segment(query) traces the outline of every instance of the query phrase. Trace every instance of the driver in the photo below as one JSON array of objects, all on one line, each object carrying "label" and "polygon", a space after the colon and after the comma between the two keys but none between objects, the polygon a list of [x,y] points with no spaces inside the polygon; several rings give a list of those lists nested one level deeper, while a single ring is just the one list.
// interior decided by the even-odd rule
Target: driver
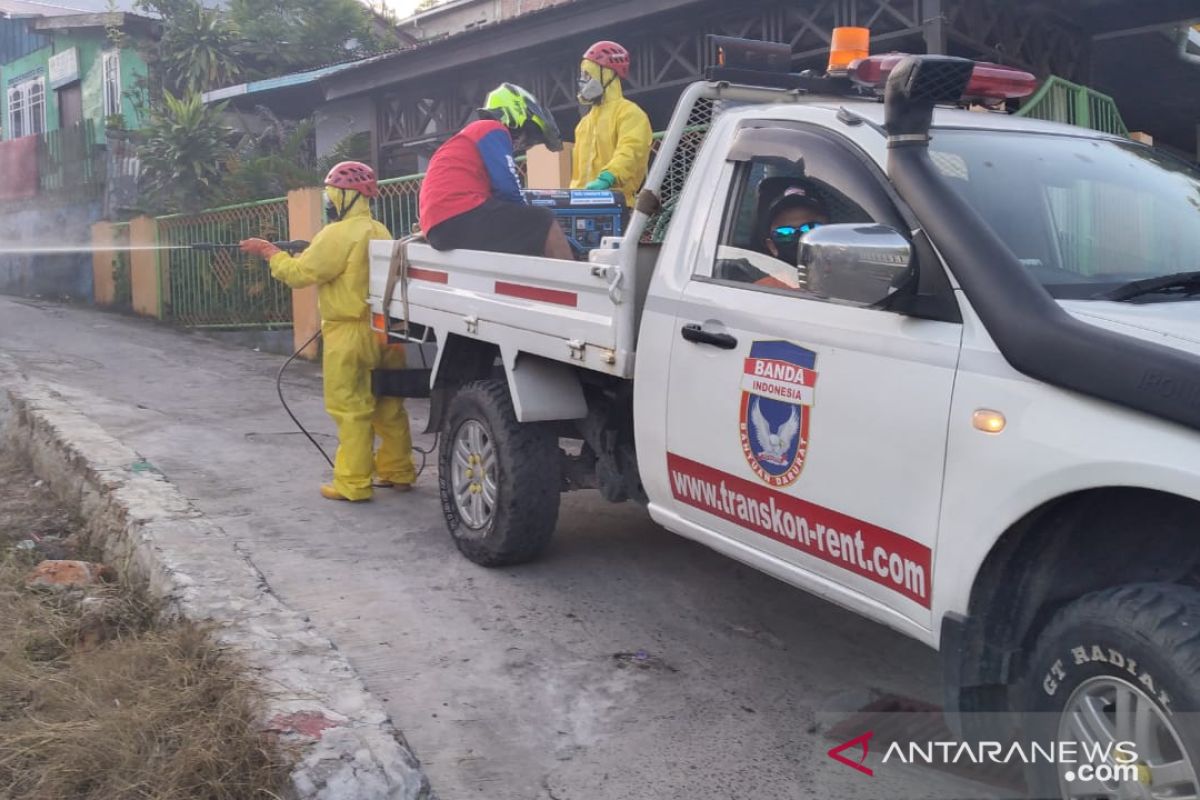
[{"label": "driver", "polygon": [[[810,182],[802,178],[768,178],[761,182],[759,189],[760,197],[772,197],[764,213],[759,213],[761,250],[765,253],[798,269],[800,238],[810,231],[829,222],[829,211]],[[793,289],[797,287],[769,274],[754,281],[755,285],[768,287]],[[764,206],[760,200],[760,210]]]}]

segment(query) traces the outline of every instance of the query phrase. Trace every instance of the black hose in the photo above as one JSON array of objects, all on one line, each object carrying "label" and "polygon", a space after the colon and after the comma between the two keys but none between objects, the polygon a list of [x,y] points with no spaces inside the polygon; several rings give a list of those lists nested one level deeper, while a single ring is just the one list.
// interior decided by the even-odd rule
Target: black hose
[{"label": "black hose", "polygon": [[[320,453],[332,470],[334,463],[327,453],[300,421],[292,411],[285,398],[282,389],[282,381],[284,373],[290,364],[311,344],[322,334],[319,328],[313,335],[296,349],[286,360],[277,372],[276,381],[277,395],[285,411],[298,429]],[[414,444],[412,449],[420,455],[420,466],[416,471],[415,478],[419,478],[426,467],[426,458],[435,451],[438,445],[438,435],[435,435],[434,443],[428,450],[422,449]],[[421,352],[423,363],[425,359],[423,349]]]},{"label": "black hose", "polygon": [[276,379],[277,394],[284,409],[295,425],[321,454],[332,470],[334,465],[333,461],[326,452],[299,420],[291,410],[282,391],[282,378],[287,367],[311,344],[321,335],[319,328],[313,335],[291,354],[278,371]]}]

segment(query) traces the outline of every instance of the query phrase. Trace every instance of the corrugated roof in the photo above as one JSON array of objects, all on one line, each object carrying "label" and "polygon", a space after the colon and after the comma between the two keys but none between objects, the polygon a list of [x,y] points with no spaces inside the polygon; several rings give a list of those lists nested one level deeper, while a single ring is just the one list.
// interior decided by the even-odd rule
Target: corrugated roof
[{"label": "corrugated roof", "polygon": [[385,54],[276,77],[244,83],[209,91],[202,94],[203,102],[210,103],[228,100],[248,95],[270,92],[310,84],[328,76],[384,59],[391,54]]},{"label": "corrugated roof", "polygon": [[43,0],[0,0],[0,14],[10,17],[67,17],[73,14],[93,14],[111,11],[119,11],[130,13],[136,11],[137,0],[115,0],[111,6],[108,0],[61,0],[53,2],[47,2]]}]

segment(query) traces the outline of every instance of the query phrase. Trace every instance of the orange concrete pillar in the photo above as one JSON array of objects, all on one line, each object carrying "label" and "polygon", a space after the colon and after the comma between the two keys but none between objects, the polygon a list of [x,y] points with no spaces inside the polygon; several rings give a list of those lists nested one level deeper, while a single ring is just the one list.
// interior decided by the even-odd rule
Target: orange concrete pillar
[{"label": "orange concrete pillar", "polygon": [[115,299],[114,258],[116,253],[111,249],[114,242],[113,226],[107,222],[96,222],[91,227],[93,286],[93,304],[104,306],[112,305]]},{"label": "orange concrete pillar", "polygon": [[[318,187],[289,190],[288,198],[289,239],[310,241],[324,225],[323,204],[323,190]],[[292,291],[294,348],[298,348],[320,329],[320,318],[317,300],[317,290],[315,286]],[[304,358],[315,359],[318,354],[318,343],[313,341],[301,354]]]},{"label": "orange concrete pillar", "polygon": [[162,278],[159,268],[159,252],[155,248],[157,244],[157,224],[155,218],[140,216],[130,221],[129,225],[130,253],[130,269],[132,289],[132,306],[135,313],[161,319],[163,314],[162,293]]},{"label": "orange concrete pillar", "polygon": [[563,144],[563,150],[557,153],[549,151],[543,144],[528,149],[526,164],[528,189],[561,189],[569,186],[571,178],[571,164],[573,144],[568,142]]}]

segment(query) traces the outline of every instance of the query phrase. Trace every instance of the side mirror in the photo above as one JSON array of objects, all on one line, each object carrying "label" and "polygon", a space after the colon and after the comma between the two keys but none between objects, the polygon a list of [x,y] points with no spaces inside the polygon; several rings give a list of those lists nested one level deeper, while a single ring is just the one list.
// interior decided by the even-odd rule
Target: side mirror
[{"label": "side mirror", "polygon": [[900,286],[909,272],[912,260],[912,248],[907,239],[890,227],[876,224],[832,224],[816,228],[802,238],[799,255],[799,267],[806,276],[808,290],[822,296],[867,307],[882,301]]}]

